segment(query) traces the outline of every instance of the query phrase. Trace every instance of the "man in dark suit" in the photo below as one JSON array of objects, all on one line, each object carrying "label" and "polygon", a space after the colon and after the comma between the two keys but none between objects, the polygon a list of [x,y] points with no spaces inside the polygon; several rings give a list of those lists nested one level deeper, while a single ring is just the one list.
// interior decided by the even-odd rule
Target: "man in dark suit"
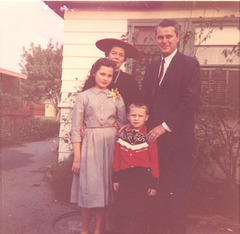
[{"label": "man in dark suit", "polygon": [[156,43],[162,55],[161,59],[150,64],[146,71],[142,87],[142,93],[144,100],[148,103],[150,110],[150,118],[148,124],[149,130],[149,140],[153,141],[157,140],[159,153],[160,182],[158,196],[156,205],[158,210],[155,214],[155,229],[149,233],[178,234],[186,234],[187,211],[189,196],[189,191],[192,162],[192,155],[194,144],[194,114],[199,105],[200,93],[200,69],[199,64],[194,58],[183,55],[176,49],[180,38],[178,23],[174,20],[165,19],[158,24],[156,28]]}]

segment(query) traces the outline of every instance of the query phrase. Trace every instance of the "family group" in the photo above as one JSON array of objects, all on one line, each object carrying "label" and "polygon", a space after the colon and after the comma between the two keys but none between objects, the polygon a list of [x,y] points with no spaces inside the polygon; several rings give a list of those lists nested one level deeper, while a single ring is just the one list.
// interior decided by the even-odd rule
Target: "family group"
[{"label": "family group", "polygon": [[[134,46],[122,40],[107,38],[96,41],[96,47],[105,53],[105,57],[99,59],[93,64],[82,91],[77,96],[73,110],[71,135],[74,157],[72,168],[74,174],[71,192],[71,203],[77,203],[81,209],[82,221],[82,234],[88,234],[91,220],[95,217],[94,228],[94,234],[106,233],[157,234],[186,234],[186,230],[193,148],[194,144],[194,114],[198,108],[200,97],[200,66],[196,59],[182,54],[178,50],[180,35],[178,23],[172,19],[164,19],[155,28],[156,43],[161,55],[159,59],[150,64],[146,69],[141,89],[139,89],[136,81],[131,75],[119,69],[127,58],[136,58],[139,54],[139,50]],[[106,219],[110,220],[107,228]]]}]

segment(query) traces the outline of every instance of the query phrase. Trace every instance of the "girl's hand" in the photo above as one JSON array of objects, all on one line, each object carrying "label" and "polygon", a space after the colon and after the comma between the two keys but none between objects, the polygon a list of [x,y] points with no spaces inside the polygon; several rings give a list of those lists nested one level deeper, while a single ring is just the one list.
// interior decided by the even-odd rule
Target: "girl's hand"
[{"label": "girl's hand", "polygon": [[118,192],[119,188],[119,183],[115,183],[117,182],[113,183],[113,187],[115,192]]},{"label": "girl's hand", "polygon": [[119,134],[125,129],[127,129],[125,128],[132,126],[129,124],[125,124],[127,125],[122,126],[119,130],[117,134]]},{"label": "girl's hand", "polygon": [[73,163],[72,167],[72,171],[76,174],[79,175],[80,169],[80,160],[74,160]]},{"label": "girl's hand", "polygon": [[114,122],[113,126],[117,131],[119,128],[119,127],[117,123],[118,122]]},{"label": "girl's hand", "polygon": [[155,189],[148,189],[148,196],[155,196],[157,192]]},{"label": "girl's hand", "polygon": [[81,136],[83,139],[85,136],[85,132],[86,126],[83,125],[80,130]]}]

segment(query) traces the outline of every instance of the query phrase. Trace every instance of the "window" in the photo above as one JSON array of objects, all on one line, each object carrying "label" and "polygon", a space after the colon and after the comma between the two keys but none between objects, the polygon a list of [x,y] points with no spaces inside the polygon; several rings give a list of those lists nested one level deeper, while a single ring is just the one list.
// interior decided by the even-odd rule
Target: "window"
[{"label": "window", "polygon": [[219,68],[220,69],[211,68],[205,69],[207,68],[202,68],[201,71],[201,76],[202,88],[201,92],[202,100],[202,105],[205,105],[203,106],[209,105],[222,108],[224,107],[231,106],[236,108],[237,109],[238,108],[239,98],[239,72],[236,70],[225,69]]}]

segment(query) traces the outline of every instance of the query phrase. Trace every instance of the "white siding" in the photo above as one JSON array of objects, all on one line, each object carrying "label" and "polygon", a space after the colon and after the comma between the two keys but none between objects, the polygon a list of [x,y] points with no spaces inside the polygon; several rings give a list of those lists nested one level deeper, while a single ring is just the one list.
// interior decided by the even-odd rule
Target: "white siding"
[{"label": "white siding", "polygon": [[65,14],[69,17],[65,17],[64,34],[63,60],[62,85],[61,91],[62,91],[60,107],[61,107],[61,115],[60,119],[61,123],[59,138],[59,161],[63,160],[69,156],[72,151],[69,139],[72,107],[75,100],[75,96],[71,94],[82,88],[92,65],[98,58],[105,57],[104,53],[96,48],[95,43],[98,40],[106,37],[113,38],[121,38],[121,35],[127,32],[127,19],[96,19],[97,14],[94,12],[88,13],[88,19],[84,19],[82,16],[82,12],[68,12]]},{"label": "white siding", "polygon": [[[204,45],[215,45],[213,46],[220,45],[236,45],[239,41],[240,36],[238,27],[236,26],[224,26],[222,30],[216,28],[211,35],[212,36],[205,41],[200,44]],[[204,31],[205,36],[209,31],[209,28],[205,28]],[[198,34],[201,28],[197,27],[195,30]],[[196,39],[195,43],[196,45],[198,44],[198,40]]]},{"label": "white siding", "polygon": [[101,32],[105,33],[112,32],[119,33],[126,32],[126,27],[125,20],[112,20],[94,19],[82,20],[77,19],[73,20],[69,20],[65,21],[64,30],[64,32],[77,32],[84,33],[88,32],[93,33],[97,33]]},{"label": "white siding", "polygon": [[79,80],[80,77],[86,77],[89,72],[89,69],[64,69],[62,73],[62,80],[74,81]]},{"label": "white siding", "polygon": [[99,58],[97,57],[83,57],[78,56],[80,57],[64,57],[63,62],[63,69],[71,69],[80,67],[82,69],[90,69],[92,64]]},{"label": "white siding", "polygon": [[88,44],[84,44],[78,45],[80,44],[74,44],[76,45],[70,44],[72,45],[65,45],[63,51],[63,56],[66,57],[79,57],[80,53],[81,55],[81,57],[92,57],[96,58],[104,56],[103,52],[96,48],[97,47],[93,44],[89,45]]},{"label": "white siding", "polygon": [[[226,46],[206,47],[202,46],[198,48],[197,51],[196,55],[200,64],[221,65],[225,65],[229,63],[227,60],[227,59],[222,53],[224,49],[228,49],[231,50],[232,48],[233,47]],[[231,61],[231,65],[239,65],[239,57],[237,56]]]},{"label": "white siding", "polygon": [[[236,25],[235,27],[231,26],[224,26],[222,30],[218,29],[220,28],[215,28],[213,32],[211,33],[209,39],[208,37],[206,41],[201,42],[199,47],[196,47],[196,55],[201,65],[202,64],[219,65],[223,65],[227,64],[227,60],[222,53],[224,49],[229,49],[230,51],[235,44],[236,46],[239,41],[239,36],[240,36],[238,27]],[[197,37],[196,35],[195,45],[199,45],[199,40],[198,36],[200,31],[200,28],[196,28],[195,30]],[[239,57],[235,57],[231,63],[233,65],[238,65],[239,63]],[[208,34],[212,28],[205,28],[203,32],[204,36]]]},{"label": "white siding", "polygon": [[77,45],[79,44],[84,45],[95,45],[95,42],[100,39],[109,37],[110,38],[118,38],[120,39],[121,34],[120,36],[119,32],[105,32],[107,33],[101,32],[85,32],[87,33],[81,32],[65,32],[64,39],[64,44],[67,45],[72,45],[70,44]]}]

